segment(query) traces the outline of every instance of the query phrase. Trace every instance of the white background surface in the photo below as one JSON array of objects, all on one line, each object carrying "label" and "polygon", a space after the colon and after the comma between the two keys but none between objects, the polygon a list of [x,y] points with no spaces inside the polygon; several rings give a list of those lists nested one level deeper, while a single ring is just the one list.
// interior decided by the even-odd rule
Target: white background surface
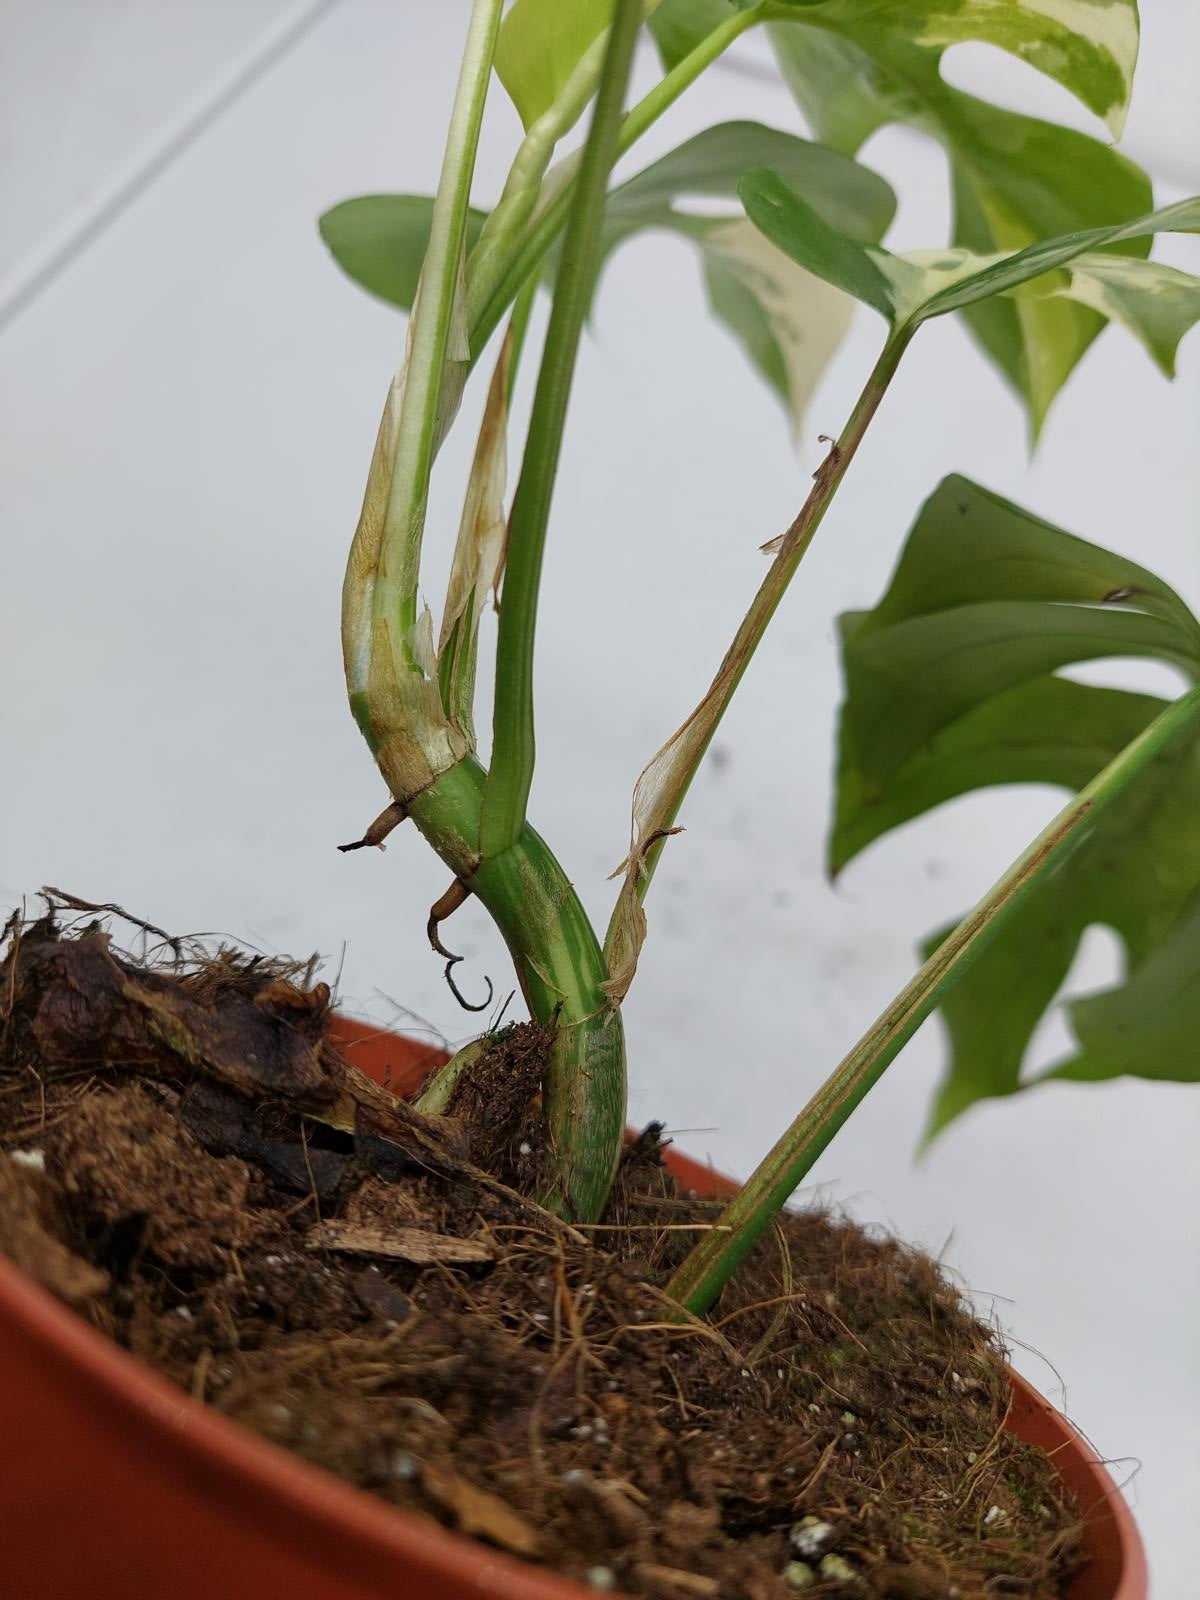
[{"label": "white background surface", "polygon": [[[215,929],[271,949],[330,954],[347,1007],[458,1041],[469,1031],[424,946],[423,919],[446,874],[414,834],[397,833],[387,854],[337,855],[386,798],[344,705],[336,627],[342,564],[403,322],[339,277],[315,236],[316,214],[350,193],[434,187],[465,10],[450,0],[349,0],[312,7],[276,0],[0,0],[0,297],[24,301],[0,334],[3,522],[0,899],[11,904],[46,882],[129,906],[177,931]],[[655,884],[649,942],[628,1010],[634,1119],[667,1116],[685,1147],[742,1174],[911,971],[918,938],[971,903],[1057,806],[1049,791],[1007,790],[952,805],[874,847],[832,890],[820,873],[838,684],[833,615],[876,600],[916,506],[954,469],[1162,572],[1200,606],[1195,519],[1200,347],[1186,344],[1173,388],[1119,330],[1091,351],[1029,462],[1019,410],[956,326],[924,332],[732,711]],[[654,236],[626,249],[608,273],[584,356],[551,534],[539,646],[540,763],[531,810],[598,919],[606,918],[635,774],[705,686],[763,569],[757,546],[791,520],[819,455],[814,435],[839,427],[879,340],[861,312],[794,451],[780,413],[727,338],[704,319],[696,266],[682,243]],[[1199,1091],[1127,1081],[1099,1088],[1056,1087],[974,1109],[916,1166],[912,1156],[943,1049],[935,1026],[923,1031],[818,1166],[821,1194],[942,1254],[1013,1333],[1016,1362],[1120,1464],[1150,1551],[1156,1600],[1194,1600],[1200,1460]],[[1163,201],[1197,190],[1196,19],[1188,0],[1146,0],[1143,70],[1127,148],[1152,168]],[[938,244],[947,229],[943,161],[917,135],[887,131],[864,154],[901,192],[897,247]],[[713,121],[744,115],[801,131],[784,91],[732,68],[708,75],[644,142],[646,159]],[[481,911],[468,905],[452,924],[464,986],[507,985],[508,964]],[[471,426],[447,450],[431,512],[431,598],[437,603]],[[950,68],[1008,102],[1059,112],[1068,104],[986,51]],[[517,127],[497,93],[478,185],[494,198]],[[1093,931],[1074,985],[1105,983],[1118,969],[1111,939]],[[1157,252],[1198,270],[1194,239]]]}]

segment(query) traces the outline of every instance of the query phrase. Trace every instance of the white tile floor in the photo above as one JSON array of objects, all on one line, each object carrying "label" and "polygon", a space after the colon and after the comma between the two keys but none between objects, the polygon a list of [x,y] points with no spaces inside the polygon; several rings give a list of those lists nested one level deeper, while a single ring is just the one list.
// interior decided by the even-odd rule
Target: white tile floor
[{"label": "white tile floor", "polygon": [[[464,10],[458,1],[6,0],[0,8],[0,308],[20,300],[1,336],[3,560],[0,899],[11,902],[47,881],[128,904],[177,929],[218,928],[268,947],[342,955],[346,1002],[392,1020],[403,1006],[453,1039],[467,1031],[423,946],[423,912],[445,875],[416,839],[399,835],[385,858],[334,853],[377,809],[380,785],[343,707],[337,641],[338,583],[380,402],[402,339],[400,321],[344,284],[321,252],[312,219],[328,203],[356,191],[432,187]],[[1200,605],[1195,529],[1200,345],[1187,345],[1172,388],[1119,331],[1106,337],[1058,408],[1031,464],[1017,411],[956,328],[938,325],[908,369],[720,736],[728,761],[701,777],[656,889],[650,945],[629,1007],[634,1117],[671,1116],[684,1145],[744,1172],[813,1084],[910,972],[916,938],[967,905],[1053,809],[1053,797],[1034,790],[971,799],[878,846],[831,891],[819,872],[837,683],[832,614],[876,598],[910,514],[941,475],[956,468],[1163,572]],[[761,570],[757,544],[787,523],[817,457],[813,437],[843,416],[878,334],[864,315],[818,396],[798,458],[776,412],[722,336],[704,323],[694,267],[678,243],[651,238],[614,263],[583,360],[549,556],[540,650],[541,761],[532,810],[600,916],[623,844],[631,779],[708,677]],[[1097,1089],[1055,1089],[972,1112],[917,1167],[911,1157],[942,1047],[933,1027],[917,1039],[815,1174],[825,1195],[944,1254],[1013,1332],[1020,1367],[1069,1410],[1126,1475],[1150,1551],[1156,1600],[1193,1600],[1199,1590],[1193,1529],[1200,1484],[1199,1090],[1124,1082]],[[1142,88],[1130,136],[1168,198],[1200,189],[1193,87],[1197,14],[1187,1],[1147,0]],[[936,242],[946,226],[941,162],[916,137],[887,133],[866,154],[906,195],[896,236],[904,246]],[[724,116],[797,125],[782,92],[731,71],[711,76],[646,143],[650,155]],[[466,907],[454,927],[472,976],[507,969],[484,918]],[[453,526],[466,427],[447,453],[431,526]],[[494,193],[514,119],[497,103],[479,192]],[[662,600],[685,572],[686,596],[669,639],[657,635]],[[1113,972],[1114,952],[1096,933],[1081,971],[1093,983]],[[1160,252],[1197,271],[1195,240]]]}]

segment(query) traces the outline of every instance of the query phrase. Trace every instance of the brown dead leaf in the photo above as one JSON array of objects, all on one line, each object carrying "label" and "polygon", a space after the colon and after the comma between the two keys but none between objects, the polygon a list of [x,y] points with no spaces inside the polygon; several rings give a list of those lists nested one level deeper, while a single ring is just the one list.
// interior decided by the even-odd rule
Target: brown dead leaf
[{"label": "brown dead leaf", "polygon": [[60,939],[51,925],[40,925],[22,938],[20,980],[37,998],[32,1027],[42,1061],[49,1067],[95,1065],[153,1068],[173,1077],[184,1067],[190,1080],[197,1072],[254,1101],[287,1099],[294,1107],[331,1126],[352,1133],[363,1131],[393,1146],[420,1167],[459,1173],[466,1154],[465,1130],[451,1119],[422,1115],[349,1065],[327,1040],[330,991],[323,982],[306,989],[268,972],[255,992],[224,988],[205,997],[169,973],[133,968],[114,953],[106,933],[91,930],[74,940]]},{"label": "brown dead leaf", "polygon": [[672,1594],[696,1596],[703,1600],[718,1595],[719,1587],[717,1580],[696,1573],[651,1563],[638,1563],[635,1569],[639,1578],[655,1592],[663,1589]]},{"label": "brown dead leaf", "polygon": [[427,1493],[453,1517],[460,1530],[466,1535],[485,1539],[517,1555],[529,1557],[538,1553],[539,1541],[536,1531],[497,1496],[474,1485],[445,1465],[426,1462],[420,1466],[421,1482]]},{"label": "brown dead leaf", "polygon": [[421,1265],[438,1263],[453,1264],[479,1264],[495,1260],[495,1250],[481,1240],[452,1237],[417,1228],[382,1229],[349,1222],[330,1221],[312,1230],[307,1237],[307,1247],[311,1249],[323,1248],[351,1254],[374,1255]]},{"label": "brown dead leaf", "polygon": [[478,628],[488,593],[497,591],[506,558],[507,532],[504,506],[507,468],[507,409],[514,335],[510,326],[503,341],[489,389],[470,473],[449,582],[437,651],[438,671],[448,661],[453,689],[450,711],[474,745],[474,731],[471,713],[475,679]]}]

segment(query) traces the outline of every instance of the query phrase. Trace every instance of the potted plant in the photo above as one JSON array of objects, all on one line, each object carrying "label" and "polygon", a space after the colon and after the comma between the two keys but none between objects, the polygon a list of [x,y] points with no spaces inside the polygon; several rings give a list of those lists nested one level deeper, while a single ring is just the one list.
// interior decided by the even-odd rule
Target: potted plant
[{"label": "potted plant", "polygon": [[[959,313],[1026,402],[1034,428],[1105,320],[1124,321],[1165,369],[1200,310],[1198,281],[1147,259],[1154,233],[1200,229],[1200,200],[1153,210],[1145,176],[1105,145],[962,96],[938,72],[945,47],[978,38],[1022,55],[1118,128],[1131,83],[1138,24],[1131,0],[1060,16],[1025,8],[674,0],[579,4],[474,0],[437,196],[350,200],[322,219],[326,241],[350,274],[411,311],[405,358],[387,399],[342,597],[349,702],[391,795],[356,847],[411,821],[447,865],[451,884],[428,913],[429,941],[454,974],[441,926],[470,895],[487,907],[510,949],[532,1024],[489,1033],[444,1063],[341,1023],[346,1054],[416,1098],[395,1102],[329,1048],[328,993],[308,975],[224,957],[156,972],[119,957],[97,932],[15,924],[7,958],[6,1050],[17,1105],[47,1082],[63,1097],[30,1144],[7,1130],[5,1252],[151,1363],[260,1432],[421,1513],[407,1520],[290,1462],[148,1375],[6,1267],[3,1333],[23,1461],[3,1482],[25,1592],[160,1594],[181,1536],[193,1554],[187,1593],[570,1595],[587,1586],[670,1596],[1080,1594],[1129,1600],[1145,1586],[1127,1512],[1065,1425],[999,1374],[984,1337],[920,1259],[821,1223],[811,1237],[783,1208],[817,1157],[930,1012],[943,1009],[954,1048],[933,1131],[981,1096],[1015,1088],[1028,1039],[1090,922],[1115,924],[1131,952],[1126,982],[1075,1007],[1079,1048],[1057,1073],[1088,1080],[1178,1058],[1187,1029],[1199,855],[1188,823],[1200,689],[1169,701],[1067,681],[1057,669],[1101,656],[1149,656],[1197,675],[1200,624],[1163,580],[957,477],[932,491],[879,604],[841,619],[845,678],[831,866],[940,801],[978,785],[1038,779],[1072,791],[1064,809],[963,920],[931,941],[923,964],[735,1193],[673,1156],[670,1186],[652,1136],[625,1150],[625,1049],[621,1012],[647,931],[646,898],[691,781],[761,639],[926,321]],[[616,903],[603,940],[526,813],[535,761],[533,652],[541,565],[576,353],[603,256],[641,227],[674,228],[701,251],[712,306],[796,413],[854,298],[885,321],[879,358],[786,532],[706,694],[640,775]],[[819,143],[746,122],[715,127],[613,188],[612,166],[739,35],[764,24]],[[954,243],[912,256],[882,246],[894,197],[852,154],[876,125],[909,120],[946,144],[957,202]],[[496,354],[437,633],[418,584],[430,476],[468,380],[495,335]],[[66,1451],[105,1440],[104,1479],[80,1528],[89,1575],[38,1520]],[[501,198],[486,217],[470,208],[476,147],[494,71],[526,127]],[[540,289],[551,302],[516,489],[506,507],[509,402]],[[495,592],[500,600],[490,763],[479,760],[473,710],[480,621]],[[629,66],[643,24],[655,35],[665,75],[627,110]],[[738,200],[741,215],[697,216],[676,203],[693,195]],[[308,1374],[300,1408],[271,1386],[282,1361]],[[645,1351],[676,1388],[668,1437]],[[1051,1449],[1061,1473],[1008,1439],[1012,1424]],[[554,167],[555,147],[587,115],[584,143]],[[927,1350],[913,1312],[923,1306],[942,1343]],[[114,1091],[110,1078],[132,1064],[146,1082]],[[1149,840],[1142,871],[1123,859],[1137,836]],[[942,1356],[949,1398],[926,1391]],[[136,1509],[137,1557],[117,1507]],[[304,1252],[285,1243],[304,1206]]]}]

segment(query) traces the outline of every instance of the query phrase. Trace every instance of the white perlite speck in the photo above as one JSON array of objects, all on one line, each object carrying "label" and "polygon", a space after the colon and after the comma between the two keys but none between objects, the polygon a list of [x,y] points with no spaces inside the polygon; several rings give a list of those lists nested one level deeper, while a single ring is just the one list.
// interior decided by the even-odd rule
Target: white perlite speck
[{"label": "white perlite speck", "polygon": [[792,1526],[789,1533],[790,1540],[797,1553],[805,1558],[814,1559],[820,1556],[834,1540],[836,1531],[832,1524],[811,1515],[805,1517]]}]

